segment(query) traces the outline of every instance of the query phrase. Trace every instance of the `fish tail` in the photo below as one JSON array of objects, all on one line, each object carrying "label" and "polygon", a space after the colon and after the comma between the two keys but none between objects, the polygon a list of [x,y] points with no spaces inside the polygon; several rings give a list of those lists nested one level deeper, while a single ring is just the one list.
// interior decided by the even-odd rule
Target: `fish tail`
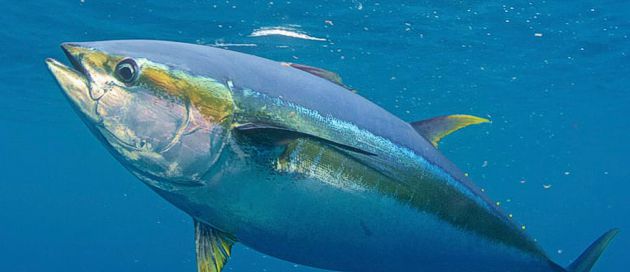
[{"label": "fish tail", "polygon": [[564,269],[568,272],[586,272],[590,271],[603,252],[608,246],[613,238],[616,236],[619,231],[620,230],[615,228],[608,231],[602,235],[589,246],[578,258],[567,267]]}]

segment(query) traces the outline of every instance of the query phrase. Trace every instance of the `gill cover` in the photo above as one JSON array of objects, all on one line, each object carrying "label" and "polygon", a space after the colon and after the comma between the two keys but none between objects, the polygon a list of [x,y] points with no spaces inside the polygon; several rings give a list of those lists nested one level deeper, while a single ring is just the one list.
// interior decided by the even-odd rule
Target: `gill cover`
[{"label": "gill cover", "polygon": [[119,160],[143,180],[158,185],[162,181],[184,184],[199,181],[217,159],[229,134],[228,128],[234,107],[230,90],[223,84],[211,78],[192,75],[181,69],[143,57],[141,52],[132,56],[121,53],[113,54],[99,48],[99,43],[79,44],[66,44],[62,46],[74,69],[52,60],[48,61],[51,70],[66,93],[81,115],[90,117],[84,119],[99,136]]}]

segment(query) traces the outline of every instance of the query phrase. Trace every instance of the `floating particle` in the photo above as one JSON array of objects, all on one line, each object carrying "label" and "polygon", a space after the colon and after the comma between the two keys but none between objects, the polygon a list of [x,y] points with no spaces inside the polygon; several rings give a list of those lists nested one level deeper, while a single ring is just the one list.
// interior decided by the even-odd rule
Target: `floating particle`
[{"label": "floating particle", "polygon": [[564,174],[565,175],[569,175],[572,174],[568,171],[565,171]]},{"label": "floating particle", "polygon": [[525,224],[524,226],[523,224],[521,227],[522,230],[525,230],[526,228]]},{"label": "floating particle", "polygon": [[324,20],[325,24],[327,24],[332,26],[335,24],[330,20],[325,20],[325,22]]},{"label": "floating particle", "polygon": [[288,37],[308,40],[319,41],[326,41],[326,39],[311,36],[306,33],[297,30],[297,29],[286,27],[263,27],[253,31],[249,36],[252,37],[257,37],[272,36],[276,35]]},{"label": "floating particle", "polygon": [[486,160],[484,160],[481,167],[487,167],[488,163],[488,161]]},{"label": "floating particle", "polygon": [[553,186],[550,184],[543,184],[543,188],[545,189],[549,189]]},{"label": "floating particle", "polygon": [[525,184],[526,182],[527,181],[523,179],[519,181],[521,184]]},{"label": "floating particle", "polygon": [[541,37],[544,35],[541,33],[534,33],[534,36],[537,37]]},{"label": "floating particle", "polygon": [[509,213],[511,214],[508,214],[508,216],[509,218],[513,218],[513,214]]},{"label": "floating particle", "polygon": [[558,254],[562,254],[563,252],[563,250],[562,249],[558,249],[557,252]]},{"label": "floating particle", "polygon": [[216,42],[210,46],[221,47],[256,47],[257,45],[258,44],[248,43],[227,43]]}]

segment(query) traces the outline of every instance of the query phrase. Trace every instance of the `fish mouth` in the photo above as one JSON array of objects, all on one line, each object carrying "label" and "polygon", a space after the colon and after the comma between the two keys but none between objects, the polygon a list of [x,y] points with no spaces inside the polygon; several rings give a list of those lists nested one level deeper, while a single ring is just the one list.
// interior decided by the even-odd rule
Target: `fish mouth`
[{"label": "fish mouth", "polygon": [[78,53],[77,53],[82,47],[76,44],[72,43],[62,43],[60,46],[62,50],[68,59],[75,70],[83,75],[87,77],[88,75],[84,67],[80,62],[78,59]]},{"label": "fish mouth", "polygon": [[100,122],[100,119],[96,111],[97,101],[92,98],[90,94],[90,77],[86,70],[81,63],[78,57],[81,51],[87,50],[85,48],[73,43],[63,43],[61,47],[72,67],[66,65],[57,60],[48,57],[45,61],[50,71],[53,75],[67,98],[71,101],[74,108],[90,121],[94,123]]}]

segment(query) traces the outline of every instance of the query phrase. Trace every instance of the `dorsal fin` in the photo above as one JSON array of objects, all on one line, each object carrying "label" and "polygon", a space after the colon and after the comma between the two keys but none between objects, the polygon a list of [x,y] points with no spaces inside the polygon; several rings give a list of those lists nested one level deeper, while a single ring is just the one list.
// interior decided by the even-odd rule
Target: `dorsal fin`
[{"label": "dorsal fin", "polygon": [[198,272],[221,272],[228,260],[231,254],[231,250],[234,240],[227,235],[200,221],[194,220],[195,230],[195,238]]},{"label": "dorsal fin", "polygon": [[289,66],[303,71],[325,79],[329,81],[345,88],[351,91],[355,92],[356,91],[343,83],[341,77],[336,73],[320,68],[301,64],[293,63],[283,63],[283,65]]},{"label": "dorsal fin", "polygon": [[442,116],[416,122],[410,123],[414,129],[428,140],[436,147],[437,147],[440,140],[444,137],[464,127],[471,125],[490,122],[488,119],[469,115],[462,115],[458,114],[456,115],[452,115]]}]

